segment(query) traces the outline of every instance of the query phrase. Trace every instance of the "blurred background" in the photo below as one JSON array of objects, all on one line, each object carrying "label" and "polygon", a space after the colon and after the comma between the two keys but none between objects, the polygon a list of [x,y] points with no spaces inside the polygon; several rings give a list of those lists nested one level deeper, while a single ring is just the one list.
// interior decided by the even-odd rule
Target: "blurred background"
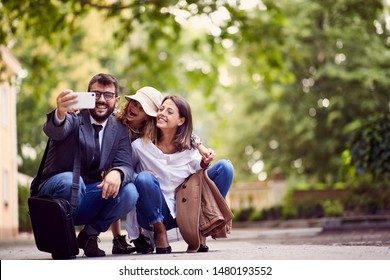
[{"label": "blurred background", "polygon": [[121,105],[125,102],[124,95],[134,94],[137,89],[147,85],[155,87],[165,94],[176,94],[185,97],[192,105],[195,133],[202,138],[204,144],[217,152],[217,158],[229,158],[235,166],[235,177],[229,200],[237,222],[249,222],[332,217],[385,216],[390,213],[390,119],[389,115],[390,55],[390,1],[386,0],[216,0],[123,0],[91,1],[59,0],[0,0],[0,134],[0,240],[31,229],[26,202],[29,195],[29,183],[37,172],[47,139],[42,130],[46,113],[54,108],[57,95],[63,90],[86,91],[90,77],[100,72],[112,73],[120,80]]}]

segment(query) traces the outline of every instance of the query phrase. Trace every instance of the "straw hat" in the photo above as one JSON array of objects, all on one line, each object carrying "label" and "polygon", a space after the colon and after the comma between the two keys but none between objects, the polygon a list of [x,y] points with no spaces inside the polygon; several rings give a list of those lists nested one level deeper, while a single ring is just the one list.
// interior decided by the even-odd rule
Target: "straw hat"
[{"label": "straw hat", "polygon": [[134,95],[129,95],[124,97],[128,100],[132,100],[131,99],[138,101],[141,105],[146,114],[153,117],[156,117],[158,109],[161,105],[163,98],[161,92],[156,89],[152,87],[146,86],[147,87],[143,87],[137,91]]}]

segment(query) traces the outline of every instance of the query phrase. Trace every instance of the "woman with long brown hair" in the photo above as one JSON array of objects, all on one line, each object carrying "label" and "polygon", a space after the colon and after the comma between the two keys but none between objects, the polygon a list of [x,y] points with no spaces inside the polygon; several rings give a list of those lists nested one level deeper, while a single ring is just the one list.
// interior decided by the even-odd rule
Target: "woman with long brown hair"
[{"label": "woman with long brown hair", "polygon": [[[134,95],[125,96],[127,102],[121,107],[120,111],[116,114],[116,118],[124,125],[128,128],[129,138],[133,141],[139,138],[147,139],[154,143],[157,138],[156,116],[163,100],[163,96],[159,90],[149,86],[140,88]],[[135,247],[133,247],[127,243],[125,235],[121,235],[121,228],[120,219],[111,225],[111,230],[114,237],[112,252],[114,254],[129,254],[136,251],[139,253],[146,253],[153,252],[154,249],[150,242],[149,238],[143,233],[142,229],[136,226],[130,231],[131,225],[127,225],[128,231],[128,235]],[[194,134],[191,137],[191,146],[198,149],[201,154],[207,157],[213,153],[212,149],[207,149],[202,143],[199,137]],[[133,224],[137,224],[135,220]]]},{"label": "woman with long brown hair", "polygon": [[[139,169],[144,170],[137,175],[135,182],[139,196],[137,203],[137,220],[141,227],[154,232],[154,239],[157,253],[163,254],[172,252],[168,241],[167,230],[177,227],[174,192],[176,188],[189,176],[202,168],[208,167],[215,156],[214,152],[203,156],[191,146],[192,124],[192,118],[190,106],[183,98],[176,96],[166,96],[158,111],[156,119],[157,133],[157,141],[153,142],[146,138],[139,138],[132,143],[133,153],[133,162]],[[216,185],[223,197],[227,195],[232,183],[234,172],[231,162],[227,160],[220,160],[207,170],[209,177]],[[208,248],[203,240],[198,252],[207,252]]]}]

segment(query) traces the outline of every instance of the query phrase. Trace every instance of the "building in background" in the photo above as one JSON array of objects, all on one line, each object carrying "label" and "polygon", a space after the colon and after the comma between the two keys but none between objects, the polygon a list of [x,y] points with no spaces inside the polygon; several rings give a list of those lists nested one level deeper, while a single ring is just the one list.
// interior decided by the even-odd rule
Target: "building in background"
[{"label": "building in background", "polygon": [[0,160],[0,240],[9,239],[18,235],[18,182],[17,159],[17,123],[16,102],[18,74],[21,72],[21,65],[6,47],[0,45]]}]

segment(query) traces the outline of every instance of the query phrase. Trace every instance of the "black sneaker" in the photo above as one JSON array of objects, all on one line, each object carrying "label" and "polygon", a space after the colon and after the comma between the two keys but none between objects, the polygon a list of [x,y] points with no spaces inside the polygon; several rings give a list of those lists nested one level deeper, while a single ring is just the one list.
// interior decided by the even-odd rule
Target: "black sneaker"
[{"label": "black sneaker", "polygon": [[151,253],[154,251],[154,247],[150,244],[150,239],[144,235],[142,234],[140,234],[138,238],[130,241],[133,243],[138,254],[139,253],[146,254]]},{"label": "black sneaker", "polygon": [[124,235],[120,235],[116,237],[113,240],[112,254],[130,254],[136,251],[136,248],[131,246],[131,245],[126,242],[126,236]]},{"label": "black sneaker", "polygon": [[100,240],[97,236],[93,235],[87,235],[84,230],[81,230],[77,238],[79,248],[83,249],[84,250],[84,254],[88,257],[101,257],[105,256],[105,252],[102,250],[98,248],[98,244],[96,243],[100,242]]}]

